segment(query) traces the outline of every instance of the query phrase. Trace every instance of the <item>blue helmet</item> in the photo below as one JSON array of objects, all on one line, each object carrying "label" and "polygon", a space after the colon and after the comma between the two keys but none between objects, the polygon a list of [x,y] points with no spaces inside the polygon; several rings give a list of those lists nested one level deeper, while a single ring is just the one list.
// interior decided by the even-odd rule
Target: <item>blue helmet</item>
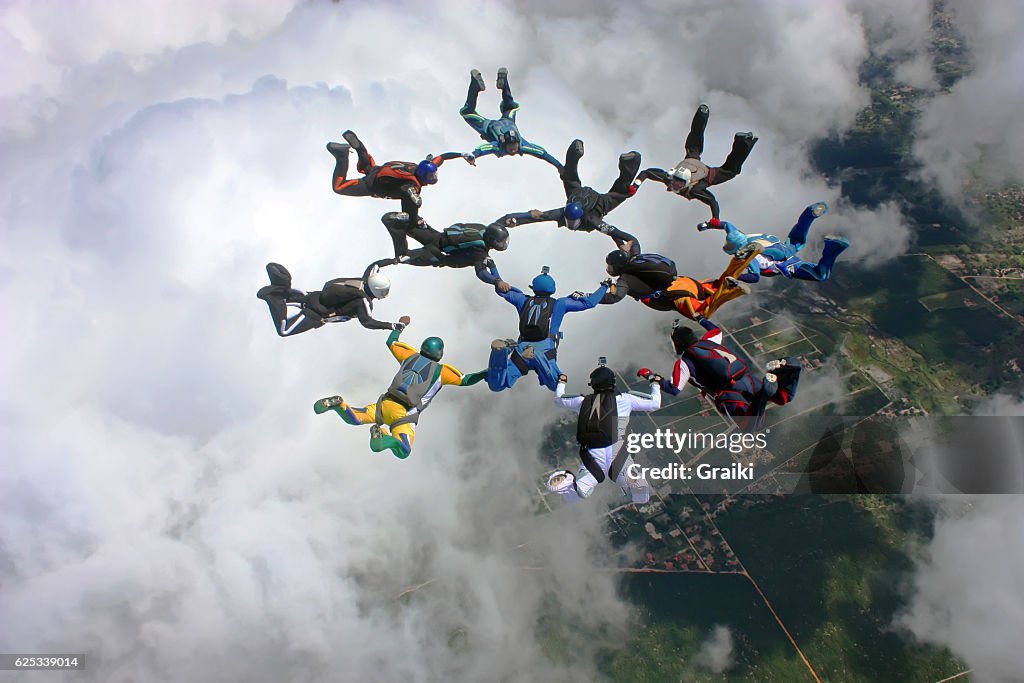
[{"label": "blue helmet", "polygon": [[430,159],[427,159],[418,163],[415,174],[421,184],[433,184],[437,182],[437,165],[433,163]]},{"label": "blue helmet", "polygon": [[573,202],[568,202],[565,207],[564,214],[567,221],[573,221],[582,219],[584,212],[583,208],[579,203]]},{"label": "blue helmet", "polygon": [[723,251],[728,254],[734,253],[739,249],[747,244],[748,240],[748,237],[742,233],[735,231],[730,231],[726,237],[726,242],[723,246]]},{"label": "blue helmet", "polygon": [[531,288],[535,294],[542,295],[550,295],[554,293],[556,288],[556,284],[553,278],[545,272],[536,276],[531,283]]}]

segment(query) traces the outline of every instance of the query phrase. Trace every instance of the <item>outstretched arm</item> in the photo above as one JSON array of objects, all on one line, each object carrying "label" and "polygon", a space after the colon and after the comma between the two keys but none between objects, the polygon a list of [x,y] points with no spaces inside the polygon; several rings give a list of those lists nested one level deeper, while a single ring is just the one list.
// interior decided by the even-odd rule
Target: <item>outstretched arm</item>
[{"label": "outstretched arm", "polygon": [[542,147],[533,143],[528,142],[525,140],[521,140],[520,145],[520,149],[522,153],[541,159],[552,165],[560,171],[563,167],[562,163],[548,152]]},{"label": "outstretched arm", "polygon": [[628,295],[629,289],[627,284],[620,277],[609,288],[600,301],[601,304],[613,304],[619,302]]},{"label": "outstretched arm", "polygon": [[644,170],[639,173],[633,185],[637,187],[645,180],[651,180],[668,186],[670,176],[665,170],[653,167]]},{"label": "outstretched arm", "polygon": [[556,387],[554,402],[556,406],[576,411],[578,411],[583,401],[583,396],[576,395],[567,397],[564,396],[566,385],[565,380],[560,380]]},{"label": "outstretched arm", "polygon": [[478,146],[473,150],[472,155],[474,158],[478,158],[482,156],[493,154],[497,154],[498,150],[498,146],[493,143],[485,143]]},{"label": "outstretched arm", "polygon": [[394,323],[379,321],[373,318],[370,311],[369,302],[363,298],[362,303],[357,310],[357,318],[364,328],[374,330],[399,330],[398,325]]},{"label": "outstretched arm", "polygon": [[475,264],[475,271],[478,278],[483,282],[491,285],[495,285],[502,280],[493,260],[488,258]]},{"label": "outstretched arm", "polygon": [[690,197],[704,203],[710,207],[713,219],[719,219],[720,215],[719,205],[715,197],[708,189],[706,182],[702,181],[695,186],[694,190],[690,192]]},{"label": "outstretched arm", "polygon": [[608,285],[602,283],[594,292],[582,298],[575,298],[571,296],[564,297],[559,300],[563,302],[566,312],[575,312],[587,310],[593,308],[602,302],[608,290]]},{"label": "outstretched arm", "polygon": [[430,157],[431,162],[440,167],[444,162],[444,161],[461,157],[471,164],[475,164],[475,158],[473,154],[451,151],[453,152],[447,152],[436,156]]}]

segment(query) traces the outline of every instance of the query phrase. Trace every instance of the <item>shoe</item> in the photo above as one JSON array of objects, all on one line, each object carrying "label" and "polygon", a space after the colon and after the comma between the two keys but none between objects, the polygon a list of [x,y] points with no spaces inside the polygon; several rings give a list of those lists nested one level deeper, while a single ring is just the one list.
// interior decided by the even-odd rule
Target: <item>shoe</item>
[{"label": "shoe", "polygon": [[496,86],[499,90],[504,90],[507,85],[507,81],[508,69],[505,67],[500,67],[497,73]]},{"label": "shoe", "polygon": [[381,426],[374,424],[370,426],[370,434],[371,440],[383,440],[383,435]]},{"label": "shoe", "polygon": [[508,348],[515,348],[517,345],[517,341],[510,339],[494,339],[491,344],[491,348],[496,351],[501,350]]},{"label": "shoe", "polygon": [[485,91],[486,89],[484,81],[481,74],[477,69],[472,69],[470,75],[472,80],[475,84],[479,91]]},{"label": "shoe", "polygon": [[581,157],[584,155],[584,144],[582,140],[577,139],[572,142],[570,147],[573,151],[576,156]]},{"label": "shoe", "polygon": [[[767,373],[764,378],[765,382],[773,384],[777,384],[778,382],[777,376],[772,373]],[[772,392],[773,394],[776,392]]]},{"label": "shoe", "polygon": [[330,397],[322,398],[315,402],[313,409],[316,414],[322,414],[345,403],[341,396],[332,396]]},{"label": "shoe", "polygon": [[532,360],[535,356],[535,349],[532,345],[527,347],[520,353],[520,357],[526,360]]},{"label": "shoe", "polygon": [[744,294],[748,294],[751,292],[751,288],[747,284],[732,277],[727,277],[725,280],[725,287],[732,289],[737,289],[741,290]]},{"label": "shoe", "polygon": [[782,367],[787,365],[787,360],[783,358],[784,359],[779,359],[770,361],[765,365],[766,372],[772,372]]},{"label": "shoe", "polygon": [[835,235],[827,235],[823,238],[826,243],[835,243],[841,245],[842,249],[848,248],[850,244],[849,240],[843,236]]},{"label": "shoe", "polygon": [[574,482],[575,478],[573,474],[566,470],[557,470],[548,476],[546,483],[548,490],[552,492],[557,492],[570,488],[566,483]]},{"label": "shoe", "polygon": [[345,130],[342,135],[345,140],[350,144],[353,149],[358,150],[363,147],[362,143],[354,132],[350,130]]},{"label": "shoe", "polygon": [[351,147],[347,144],[333,142],[329,142],[326,147],[329,152],[338,160],[341,160],[347,156]]},{"label": "shoe", "polygon": [[271,284],[289,289],[291,288],[292,277],[287,269],[282,265],[275,263],[267,263],[266,268]]},{"label": "shoe", "polygon": [[759,245],[753,242],[749,242],[742,247],[741,247],[733,254],[733,258],[740,260],[744,260],[752,253],[759,249]]},{"label": "shoe", "polygon": [[699,113],[705,116],[709,116],[709,108],[707,104],[703,103],[699,105],[698,110]]},{"label": "shoe", "polygon": [[828,205],[824,202],[817,202],[809,207],[812,213],[815,218],[819,217],[827,213],[829,209]]},{"label": "shoe", "polygon": [[736,134],[735,137],[737,140],[741,139],[745,139],[751,147],[759,139],[751,132],[742,132]]}]

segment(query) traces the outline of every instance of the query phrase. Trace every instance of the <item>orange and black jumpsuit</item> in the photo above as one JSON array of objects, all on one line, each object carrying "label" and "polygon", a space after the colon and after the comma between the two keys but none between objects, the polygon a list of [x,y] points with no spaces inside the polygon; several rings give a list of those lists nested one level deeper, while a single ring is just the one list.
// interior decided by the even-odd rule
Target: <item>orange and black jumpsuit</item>
[{"label": "orange and black jumpsuit", "polygon": [[[374,164],[373,158],[362,147],[358,152],[357,169],[364,175],[359,178],[347,179],[348,162],[347,155],[343,155],[339,158],[334,171],[332,185],[334,192],[341,195],[360,197],[368,196],[401,200],[402,212],[409,215],[410,225],[416,225],[418,220],[418,210],[421,203],[420,192],[422,185],[415,172],[418,165],[416,162],[390,161],[378,166]],[[460,152],[448,152],[428,159],[438,167],[446,160],[461,157]]]}]

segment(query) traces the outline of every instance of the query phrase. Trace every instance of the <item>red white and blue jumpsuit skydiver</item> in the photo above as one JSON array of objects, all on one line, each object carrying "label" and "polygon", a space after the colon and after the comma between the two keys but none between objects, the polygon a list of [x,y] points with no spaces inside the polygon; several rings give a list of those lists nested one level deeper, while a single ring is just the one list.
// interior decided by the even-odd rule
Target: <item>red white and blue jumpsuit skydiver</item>
[{"label": "red white and blue jumpsuit skydiver", "polygon": [[[763,380],[752,374],[738,355],[722,345],[722,331],[708,319],[702,317],[697,321],[708,331],[699,339],[693,330],[686,326],[678,326],[673,329],[671,337],[674,348],[679,357],[674,366],[672,376],[661,381],[661,389],[676,396],[687,382],[699,389],[702,395],[709,397],[720,412],[731,419],[743,431],[756,431],[761,428],[768,402],[783,406],[795,396],[801,368],[800,361],[793,357],[785,357],[768,362]],[[637,374],[648,378],[650,371],[642,368]]]},{"label": "red white and blue jumpsuit skydiver", "polygon": [[555,290],[555,280],[545,270],[530,283],[535,296],[528,296],[520,290],[503,283],[496,285],[495,292],[515,307],[520,316],[518,340],[500,339],[492,341],[486,382],[492,391],[498,392],[512,387],[519,378],[532,370],[536,373],[539,383],[554,392],[560,372],[557,363],[557,347],[561,337],[560,326],[565,313],[584,311],[596,307],[607,291],[607,283],[603,283],[589,296],[579,292],[556,299],[551,297]]},{"label": "red white and blue jumpsuit skydiver", "polygon": [[460,111],[460,115],[480,136],[486,142],[473,150],[472,155],[474,159],[490,154],[500,157],[526,154],[544,160],[561,171],[563,165],[543,148],[522,138],[515,121],[519,105],[513,98],[508,82],[507,68],[499,69],[496,84],[498,89],[502,91],[501,118],[496,120],[484,118],[476,112],[478,94],[486,89],[480,71],[472,69],[466,102]]},{"label": "red white and blue jumpsuit skydiver", "polygon": [[760,252],[738,277],[742,282],[756,283],[760,278],[781,275],[787,278],[823,282],[828,279],[836,259],[850,245],[847,238],[831,234],[824,238],[825,245],[818,264],[807,263],[799,258],[798,253],[806,244],[808,232],[814,220],[828,212],[828,205],[822,201],[806,207],[789,233],[787,240],[783,243],[776,235],[762,234],[745,234],[729,222],[714,219],[698,225],[698,230],[719,229],[726,231],[726,242],[722,249],[728,254],[734,254],[748,244],[757,244],[762,247]]},{"label": "red white and blue jumpsuit skydiver", "polygon": [[607,479],[616,482],[633,503],[643,504],[650,500],[650,488],[646,479],[629,477],[633,460],[621,443],[627,429],[630,415],[633,411],[648,412],[658,410],[661,406],[660,377],[650,373],[651,397],[644,397],[631,393],[617,393],[614,373],[608,367],[600,366],[590,374],[590,385],[595,392],[588,396],[564,396],[566,377],[561,375],[555,393],[555,405],[578,412],[577,441],[580,445],[579,454],[582,465],[575,475],[567,470],[557,470],[547,476],[547,486],[550,491],[557,493],[567,502],[575,502],[590,496],[597,485]]}]

